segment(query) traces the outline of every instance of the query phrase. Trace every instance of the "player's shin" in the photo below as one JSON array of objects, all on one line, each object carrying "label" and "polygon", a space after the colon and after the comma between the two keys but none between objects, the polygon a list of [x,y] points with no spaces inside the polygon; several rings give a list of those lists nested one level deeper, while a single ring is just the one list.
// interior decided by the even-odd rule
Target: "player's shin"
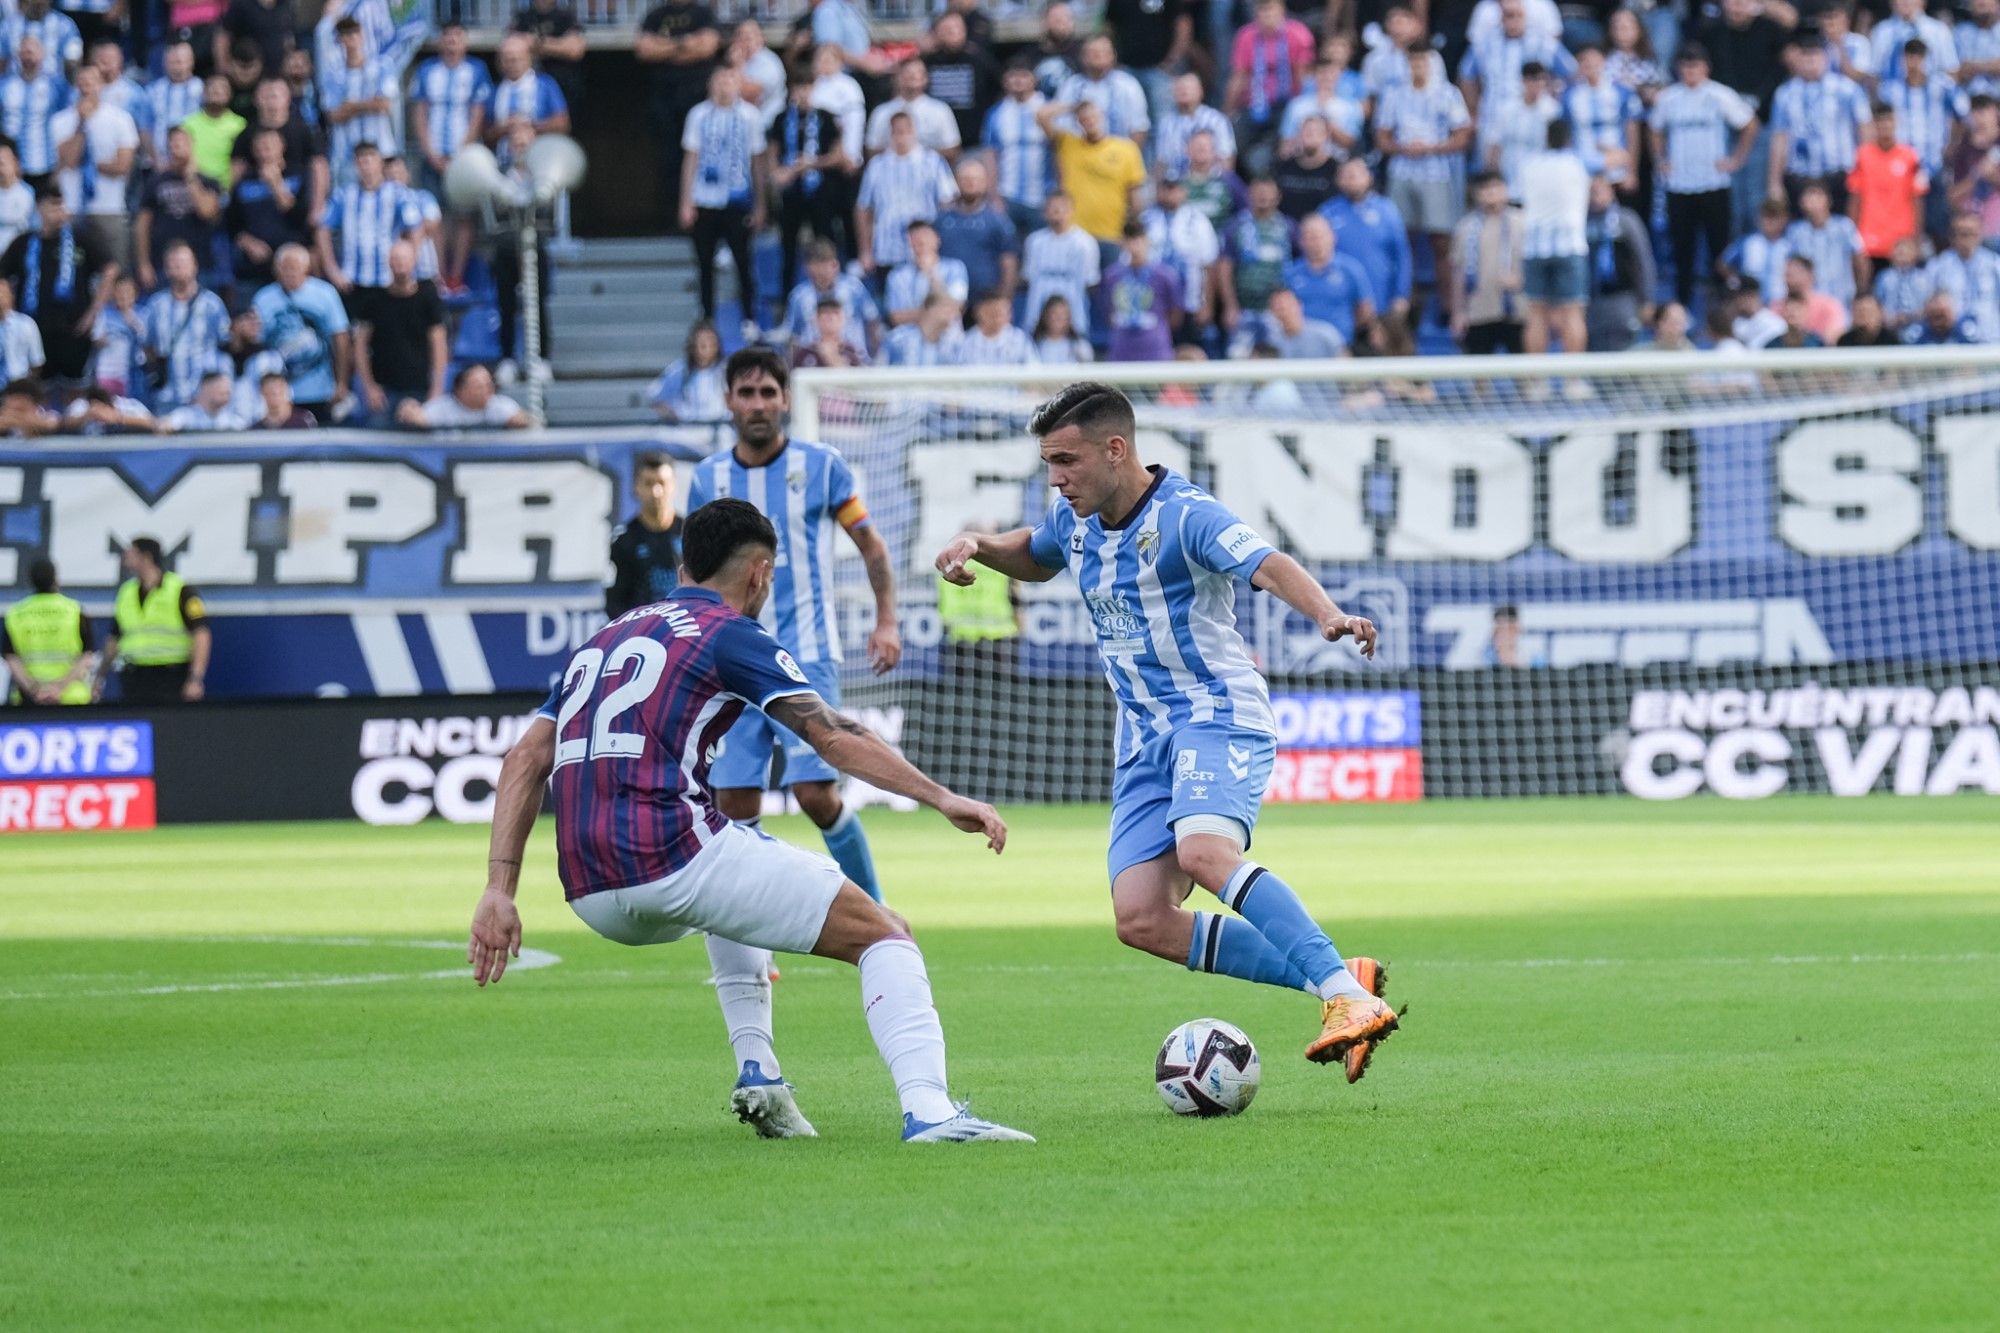
[{"label": "player's shin", "polygon": [[934,1007],[924,959],[916,944],[906,937],[890,937],[870,946],[858,959],[865,1016],[872,1035],[896,1085],[904,1112],[926,1125],[950,1119],[956,1113],[947,1093],[945,1045],[941,1022]]},{"label": "player's shin", "polygon": [[847,877],[863,890],[871,899],[881,903],[883,897],[876,875],[871,849],[860,821],[851,806],[843,806],[840,814],[831,825],[821,830],[823,839],[829,853]]},{"label": "player's shin", "polygon": [[1249,923],[1214,914],[1196,912],[1186,967],[1190,970],[1231,976],[1251,982],[1315,992],[1312,982]]},{"label": "player's shin", "polygon": [[716,990],[740,1074],[772,1080],[782,1077],[773,1045],[772,1000],[770,978],[771,952],[711,935],[705,938]]},{"label": "player's shin", "polygon": [[1329,937],[1306,910],[1294,891],[1268,869],[1246,860],[1237,867],[1217,894],[1222,903],[1242,916],[1310,982],[1308,989],[1324,1000],[1345,994],[1359,999],[1369,994],[1349,973]]}]

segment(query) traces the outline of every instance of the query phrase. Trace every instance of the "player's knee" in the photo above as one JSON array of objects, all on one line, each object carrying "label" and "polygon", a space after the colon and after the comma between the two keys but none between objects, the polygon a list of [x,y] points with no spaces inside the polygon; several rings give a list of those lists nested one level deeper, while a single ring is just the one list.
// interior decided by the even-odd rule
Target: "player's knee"
[{"label": "player's knee", "polygon": [[794,787],[793,791],[802,811],[821,829],[829,828],[839,819],[843,811],[843,805],[836,785],[832,783],[802,783]]},{"label": "player's knee", "polygon": [[1190,839],[1178,845],[1176,855],[1179,868],[1191,880],[1212,892],[1217,891],[1225,884],[1241,859],[1240,854],[1227,844],[1214,839]]}]

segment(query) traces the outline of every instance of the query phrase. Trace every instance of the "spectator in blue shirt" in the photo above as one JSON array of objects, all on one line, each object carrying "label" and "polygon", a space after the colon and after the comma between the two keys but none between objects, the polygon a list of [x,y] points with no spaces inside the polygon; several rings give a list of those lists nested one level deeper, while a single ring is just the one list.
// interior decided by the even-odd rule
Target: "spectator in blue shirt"
[{"label": "spectator in blue shirt", "polygon": [[1409,330],[1414,261],[1404,220],[1394,203],[1375,189],[1371,170],[1361,157],[1352,157],[1341,165],[1336,180],[1338,193],[1318,210],[1334,231],[1337,251],[1358,259],[1373,278],[1373,300],[1384,324]]},{"label": "spectator in blue shirt", "polygon": [[1374,282],[1366,268],[1352,256],[1337,252],[1334,231],[1325,217],[1315,212],[1302,222],[1299,234],[1301,257],[1286,265],[1283,286],[1297,295],[1306,318],[1324,321],[1333,326],[1350,346],[1356,343],[1357,331],[1366,334],[1375,321]]},{"label": "spectator in blue shirt", "polygon": [[1019,270],[1020,244],[1017,228],[989,193],[989,173],[984,160],[968,157],[957,165],[955,175],[960,197],[939,213],[934,222],[943,257],[963,264],[972,298],[995,292],[1012,298]]},{"label": "spectator in blue shirt", "polygon": [[265,332],[267,345],[283,359],[286,378],[297,406],[319,421],[333,421],[335,399],[345,400],[352,364],[350,323],[340,295],[331,284],[310,275],[310,255],[302,245],[287,245],[278,251],[274,265],[276,280],[258,291],[253,303]]}]

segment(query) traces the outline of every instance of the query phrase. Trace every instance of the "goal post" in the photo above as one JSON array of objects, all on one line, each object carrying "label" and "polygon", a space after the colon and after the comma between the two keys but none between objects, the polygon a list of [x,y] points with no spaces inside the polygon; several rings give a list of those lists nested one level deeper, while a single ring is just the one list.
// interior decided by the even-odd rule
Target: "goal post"
[{"label": "goal post", "polygon": [[994,606],[941,605],[931,558],[962,527],[1035,523],[1051,499],[1027,420],[1041,399],[1075,378],[1109,381],[1133,397],[1142,458],[1178,468],[1316,574],[1345,609],[1375,619],[1383,639],[1372,664],[1265,595],[1239,588],[1238,623],[1273,687],[1281,752],[1269,799],[1298,802],[1624,793],[1639,796],[2000,792],[2000,347],[1617,354],[1613,355],[801,371],[794,379],[792,433],[842,450],[896,561],[905,661],[891,674],[870,676],[863,651],[874,605],[858,559],[837,560],[847,702],[947,782],[996,801],[1079,802],[1108,796],[1113,715],[1090,613],[1067,577],[1015,589],[1011,621],[995,625]]}]

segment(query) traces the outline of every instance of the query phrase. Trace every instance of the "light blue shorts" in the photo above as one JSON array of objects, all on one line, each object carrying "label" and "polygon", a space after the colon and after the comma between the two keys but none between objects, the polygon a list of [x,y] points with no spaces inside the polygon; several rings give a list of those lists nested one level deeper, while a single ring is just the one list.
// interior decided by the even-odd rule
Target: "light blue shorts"
[{"label": "light blue shorts", "polygon": [[[710,785],[716,789],[766,789],[769,784],[774,752],[781,749],[785,757],[783,785],[837,780],[838,772],[824,761],[811,746],[755,708],[747,708],[725,736],[710,772]],[[810,685],[829,706],[839,708],[839,664],[829,661],[800,663]]]},{"label": "light blue shorts", "polygon": [[1157,857],[1175,846],[1174,822],[1190,816],[1209,815],[1231,818],[1242,827],[1247,848],[1274,765],[1276,745],[1273,735],[1222,724],[1194,724],[1152,738],[1117,766],[1114,776],[1108,869],[1112,881],[1126,869]]}]

